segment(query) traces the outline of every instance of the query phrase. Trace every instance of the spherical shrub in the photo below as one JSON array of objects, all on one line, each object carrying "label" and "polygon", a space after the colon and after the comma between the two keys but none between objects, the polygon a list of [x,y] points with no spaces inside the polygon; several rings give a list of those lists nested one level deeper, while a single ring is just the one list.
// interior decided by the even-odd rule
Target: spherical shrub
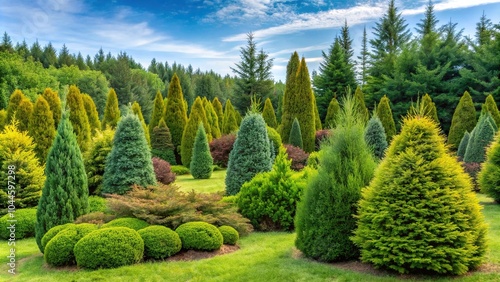
[{"label": "spherical shrub", "polygon": [[83,223],[84,224],[73,225],[68,227],[61,231],[48,242],[44,250],[44,258],[47,263],[52,266],[58,266],[73,265],[76,263],[74,254],[73,250],[76,243],[82,238],[86,235],[95,230],[97,230],[97,226],[93,224]]},{"label": "spherical shrub", "polygon": [[53,227],[46,232],[48,233],[45,233],[41,240],[42,248],[42,250],[45,250],[46,246],[52,238],[53,238],[60,232],[71,226],[72,226],[76,225],[72,223],[66,223],[68,224],[58,225]]},{"label": "spherical shrub", "polygon": [[188,249],[198,250],[211,251],[219,249],[223,243],[223,237],[220,231],[214,225],[204,222],[189,222],[181,225],[175,230],[179,236],[182,242],[183,249],[190,250]]},{"label": "spherical shrub", "polygon": [[166,161],[156,157],[153,157],[152,160],[155,174],[156,178],[157,181],[166,185],[167,185],[175,181],[176,177],[176,174],[171,171],[171,167],[169,163]]},{"label": "spherical shrub", "polygon": [[222,167],[227,167],[229,159],[229,155],[233,147],[234,143],[236,139],[236,134],[228,134],[221,137],[217,139],[213,139],[211,143],[209,144],[210,148],[211,155],[213,159],[214,164],[218,165]]},{"label": "spherical shrub", "polygon": [[302,169],[306,166],[309,155],[308,153],[298,147],[293,146],[285,143],[284,147],[286,148],[286,152],[288,156],[288,158],[292,160],[291,167],[293,170],[298,171]]},{"label": "spherical shrub", "polygon": [[106,199],[103,198],[98,196],[90,196],[88,197],[89,213],[96,212],[105,212],[107,209],[107,204]]},{"label": "spherical shrub", "polygon": [[150,259],[163,259],[171,256],[179,252],[182,247],[182,243],[180,238],[178,234],[169,228],[162,226],[158,225],[154,225],[142,229],[138,231],[144,242],[144,257]]},{"label": "spherical shrub", "polygon": [[[14,216],[12,218],[10,213],[5,215],[0,218],[0,239],[6,240],[12,235],[10,234],[15,234],[15,238],[18,239],[27,238],[35,236],[36,210],[37,209],[31,208],[26,209],[20,209],[11,214]],[[9,222],[9,220],[16,220],[15,225],[15,233],[8,228],[12,222]]]},{"label": "spherical shrub", "polygon": [[144,243],[138,232],[132,229],[124,227],[114,227],[95,230],[88,234],[78,241],[74,248],[74,253],[78,267],[90,269],[107,268],[113,268],[136,263],[142,259],[144,252]]},{"label": "spherical shrub", "polygon": [[135,218],[117,218],[101,226],[101,228],[118,227],[127,227],[136,230],[136,231],[145,228],[149,226],[150,225],[146,222],[142,220]]},{"label": "spherical shrub", "polygon": [[238,234],[237,230],[230,226],[224,225],[225,226],[221,226],[218,228],[221,233],[223,237],[223,242],[224,244],[235,245],[239,238],[239,234]]}]

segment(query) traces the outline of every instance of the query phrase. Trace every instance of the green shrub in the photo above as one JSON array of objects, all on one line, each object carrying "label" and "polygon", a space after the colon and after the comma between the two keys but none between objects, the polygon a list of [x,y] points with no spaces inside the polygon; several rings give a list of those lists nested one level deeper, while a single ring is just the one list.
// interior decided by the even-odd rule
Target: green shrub
[{"label": "green shrub", "polygon": [[150,226],[148,223],[143,220],[135,218],[117,218],[101,226],[101,228],[120,227],[125,227],[130,228],[136,231],[147,227]]},{"label": "green shrub", "polygon": [[268,97],[265,101],[263,110],[262,114],[265,121],[267,125],[268,126],[274,129],[278,126],[277,121],[274,109],[270,99]]},{"label": "green shrub", "polygon": [[479,184],[482,193],[484,193],[491,197],[498,203],[500,203],[500,138],[498,133],[493,143],[488,149],[487,154],[487,158],[478,176]]},{"label": "green shrub", "polygon": [[113,139],[115,131],[108,127],[107,129],[101,132],[97,132],[97,135],[92,139],[92,143],[89,150],[84,154],[84,160],[85,170],[87,174],[88,182],[89,195],[100,195],[101,193],[103,176],[105,171],[105,165],[107,157],[111,151],[113,144]]},{"label": "green shrub", "polygon": [[74,253],[78,267],[90,269],[107,268],[113,268],[137,263],[142,259],[144,252],[144,243],[140,235],[135,230],[124,227],[115,227],[109,228],[99,229],[88,234],[79,241],[77,243],[74,248]]},{"label": "green shrub", "polygon": [[93,212],[81,216],[77,218],[74,222],[75,224],[84,223],[91,223],[100,226],[112,220],[116,219],[116,215],[109,214],[102,212]]},{"label": "green shrub", "polygon": [[310,153],[310,154],[307,160],[307,166],[312,168],[314,169],[318,169],[320,164],[319,162],[320,154],[320,153],[315,151],[315,152]]},{"label": "green shrub", "polygon": [[218,228],[221,233],[223,237],[223,244],[235,245],[236,243],[239,239],[239,235],[237,231],[233,227],[229,226],[221,226]]},{"label": "green shrub", "polygon": [[333,97],[328,106],[324,124],[325,124],[325,128],[335,128],[336,126],[336,120],[340,111],[340,106],[338,100],[334,97]]},{"label": "green shrub", "polygon": [[167,126],[163,118],[161,118],[158,125],[152,130],[151,141],[151,153],[153,157],[157,157],[166,161],[172,164],[176,164],[174,152],[174,146],[172,142],[172,139],[169,128]]},{"label": "green shrub", "polygon": [[292,124],[290,135],[288,142],[288,144],[292,145],[293,146],[298,147],[301,149],[303,149],[303,143],[302,136],[301,132],[300,125],[297,118],[295,118]]},{"label": "green shrub", "polygon": [[189,222],[183,224],[178,227],[175,231],[179,236],[182,242],[182,248],[186,250],[196,250],[211,251],[219,249],[223,243],[223,237],[221,233],[216,226],[205,222]]},{"label": "green shrub", "polygon": [[186,167],[181,165],[172,165],[171,168],[171,172],[175,173],[177,175],[185,175],[190,174],[189,168]]},{"label": "green shrub", "polygon": [[103,198],[98,196],[90,196],[88,197],[89,213],[96,212],[106,212],[107,208],[107,204],[106,199]]},{"label": "green shrub", "polygon": [[73,223],[68,223],[64,224],[52,227],[50,230],[48,230],[42,238],[41,240],[41,244],[43,252],[41,253],[43,253],[49,241],[53,238],[60,232],[66,229],[66,228],[76,225]]},{"label": "green shrub", "polygon": [[200,123],[196,134],[192,150],[192,154],[190,166],[190,172],[194,179],[207,179],[211,177],[212,173],[213,159],[210,153],[210,150],[206,135],[205,130],[202,123]]},{"label": "green shrub", "polygon": [[144,242],[144,257],[147,259],[163,259],[171,256],[179,252],[182,247],[182,243],[180,238],[178,234],[169,228],[163,226],[157,225],[153,225],[142,229],[138,231],[140,235]]},{"label": "green shrub", "polygon": [[377,107],[377,115],[381,121],[384,128],[385,134],[386,132],[387,144],[388,142],[389,144],[393,137],[396,133],[396,126],[394,120],[392,111],[390,105],[390,101],[389,99],[385,94],[381,99]]},{"label": "green shrub", "polygon": [[[472,98],[469,93],[465,91],[458,104],[455,110],[452,118],[451,125],[449,131],[447,143],[456,148],[460,148],[459,143],[460,144],[465,132],[471,132],[476,124],[476,110]],[[461,156],[463,159],[463,154]]]},{"label": "green shrub", "polygon": [[7,240],[11,234],[11,230],[6,228],[10,226],[10,220],[16,220],[15,225],[15,238],[18,239],[33,237],[35,235],[36,213],[36,208],[28,208],[26,209],[18,209],[12,214],[14,215],[13,219],[9,213],[5,215],[0,218],[0,239]]},{"label": "green shrub", "polygon": [[93,224],[85,223],[81,224],[70,226],[59,232],[47,243],[44,252],[44,258],[47,263],[52,266],[56,266],[75,265],[76,263],[74,254],[73,250],[76,243],[82,238],[86,235],[95,230],[97,230],[97,226]]},{"label": "green shrub", "polygon": [[364,133],[364,137],[367,144],[372,148],[374,156],[378,159],[382,159],[384,155],[386,149],[388,145],[385,133],[384,128],[379,118],[375,114],[368,122]]},{"label": "green shrub", "polygon": [[282,145],[282,141],[281,137],[277,131],[275,129],[268,126],[267,125],[267,130],[268,136],[271,141],[272,145],[274,149],[274,156],[278,155],[278,151],[279,149]]},{"label": "green shrub", "polygon": [[[204,128],[208,128],[208,122],[206,116],[205,110],[201,98],[197,97],[191,109],[190,115],[182,136],[181,149],[182,164],[187,167],[190,167],[194,143],[200,122],[203,124]],[[211,136],[206,136],[210,143],[211,140]]]}]

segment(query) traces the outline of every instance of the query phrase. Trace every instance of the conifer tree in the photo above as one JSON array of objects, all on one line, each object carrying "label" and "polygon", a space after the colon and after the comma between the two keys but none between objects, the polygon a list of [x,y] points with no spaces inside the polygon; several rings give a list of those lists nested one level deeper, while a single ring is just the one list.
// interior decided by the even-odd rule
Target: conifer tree
[{"label": "conifer tree", "polygon": [[221,134],[220,129],[218,125],[218,117],[213,107],[211,102],[210,102],[204,97],[202,100],[206,115],[208,126],[210,129],[210,133],[206,132],[209,141],[210,143],[213,139],[220,138]]},{"label": "conifer tree", "polygon": [[172,142],[174,146],[174,151],[176,155],[176,160],[179,165],[182,159],[181,154],[181,148],[183,137],[183,133],[186,126],[188,120],[187,113],[187,107],[184,106],[186,102],[183,97],[183,94],[179,78],[176,74],[174,74],[169,85],[168,96],[168,102],[165,109],[164,120],[170,130],[172,138]]},{"label": "conifer tree", "polygon": [[277,125],[277,121],[274,109],[270,99],[268,97],[265,102],[262,114],[265,121],[268,126],[272,128],[276,129]]},{"label": "conifer tree", "polygon": [[83,93],[82,98],[84,105],[85,110],[88,118],[92,136],[94,136],[97,132],[97,131],[101,129],[101,124],[98,115],[97,109],[95,104],[92,98],[88,94],[84,94]]},{"label": "conifer tree", "polygon": [[7,124],[11,123],[12,119],[13,119],[21,101],[26,98],[22,92],[18,89],[17,89],[11,94],[7,108],[7,117],[6,124]]},{"label": "conifer tree", "polygon": [[288,144],[292,145],[296,147],[303,148],[303,144],[301,131],[299,122],[296,117],[293,122],[289,140]]},{"label": "conifer tree", "polygon": [[484,162],[485,158],[485,150],[489,144],[493,141],[497,128],[494,121],[491,116],[490,112],[487,112],[481,116],[476,126],[471,133],[467,145],[463,160],[467,163],[480,163]]},{"label": "conifer tree", "polygon": [[146,140],[149,146],[151,146],[149,131],[144,119],[141,108],[138,102],[136,101],[134,101],[131,108],[133,113],[137,116],[138,116],[139,119],[143,128]]},{"label": "conifer tree", "polygon": [[360,115],[361,115],[362,119],[365,123],[368,121],[369,117],[369,113],[365,103],[364,95],[359,85],[356,89],[354,96],[354,98],[356,105],[357,110]]},{"label": "conifer tree", "polygon": [[151,137],[151,153],[153,157],[157,157],[164,160],[168,162],[172,165],[176,165],[176,161],[174,153],[174,145],[173,147],[170,131],[168,127],[161,117],[159,124],[153,129],[153,133]]},{"label": "conifer tree", "polygon": [[199,124],[194,142],[191,161],[190,166],[190,172],[194,179],[207,179],[211,177],[212,173],[213,159],[211,155],[209,146],[208,142],[204,128],[203,123],[200,122]]},{"label": "conifer tree", "polygon": [[321,118],[320,118],[318,109],[315,96],[313,92],[312,94],[313,102],[314,113],[315,121],[315,131],[322,130],[322,127]]},{"label": "conifer tree", "polygon": [[0,110],[0,130],[4,130],[3,129],[6,123],[7,117],[7,111],[5,109],[1,109],[3,110]]},{"label": "conifer tree", "polygon": [[424,112],[424,114],[433,120],[439,125],[439,119],[437,114],[437,110],[435,104],[429,94],[425,94],[422,98],[421,102]]},{"label": "conifer tree", "polygon": [[25,98],[23,99],[22,99],[16,111],[15,118],[18,122],[18,126],[17,126],[19,131],[24,131],[28,132],[29,121],[30,121],[33,110],[33,105],[29,99]]},{"label": "conifer tree", "polygon": [[486,228],[477,198],[472,191],[471,181],[455,158],[448,153],[438,127],[432,120],[424,116],[410,116],[404,120],[401,133],[394,138],[383,160],[376,170],[374,178],[368,187],[363,190],[357,215],[357,228],[352,239],[356,245],[360,247],[362,261],[372,263],[378,268],[392,269],[401,273],[415,272],[420,273],[425,272],[462,274],[478,266],[481,262],[486,249]]},{"label": "conifer tree", "polygon": [[156,184],[156,180],[151,159],[151,155],[144,133],[143,128],[137,116],[133,114],[128,114],[119,121],[113,141],[113,146],[111,151],[106,160],[105,171],[103,176],[102,193],[119,194],[124,194],[135,184],[144,187]]},{"label": "conifer tree", "polygon": [[165,103],[163,102],[163,98],[160,91],[157,91],[154,101],[153,109],[151,119],[150,117],[150,122],[148,126],[148,130],[150,137],[153,133],[153,129],[157,126],[158,126],[160,120],[165,114]]},{"label": "conifer tree", "polygon": [[96,135],[93,137],[91,146],[84,156],[84,163],[88,179],[88,183],[89,195],[100,195],[102,190],[102,181],[105,170],[106,159],[111,151],[113,144],[113,139],[115,132],[112,128],[108,128],[102,131],[98,131]]},{"label": "conifer tree", "polygon": [[54,226],[72,222],[78,217],[88,212],[88,185],[82,155],[80,150],[67,112],[65,112],[58,126],[57,133],[47,159],[45,170],[46,178],[37,210],[36,231],[36,242],[41,252],[43,252],[41,240],[45,233]]},{"label": "conifer tree", "polygon": [[460,160],[463,160],[470,137],[470,135],[468,131],[466,131],[459,144],[457,151],[457,156],[460,157]]},{"label": "conifer tree", "polygon": [[500,125],[500,113],[498,109],[497,105],[492,95],[490,94],[489,94],[486,99],[485,102],[482,107],[484,108],[484,110],[489,112],[493,118],[495,122],[496,125]]},{"label": "conifer tree", "polygon": [[387,144],[388,142],[389,144],[392,139],[392,138],[396,133],[396,128],[392,112],[389,101],[389,98],[385,95],[384,95],[377,106],[377,115],[379,118],[384,128],[387,140]]},{"label": "conifer tree", "polygon": [[364,137],[367,144],[369,146],[372,148],[374,156],[379,160],[383,158],[386,149],[388,145],[383,125],[377,115],[373,115],[368,122],[364,133]]},{"label": "conifer tree", "polygon": [[223,129],[222,133],[225,134],[229,134],[237,130],[238,130],[238,124],[236,118],[236,112],[233,107],[230,100],[227,100],[225,105],[224,114],[223,125]]},{"label": "conifer tree", "polygon": [[[291,124],[296,116],[292,116],[292,111],[288,109],[292,106],[289,104],[294,100],[290,98],[294,95],[296,87],[297,74],[300,64],[300,59],[297,52],[295,51],[288,62],[287,67],[285,87],[285,90],[282,102],[281,121],[278,130],[283,140],[288,140],[291,128]],[[285,121],[290,124],[285,125]]]},{"label": "conifer tree", "polygon": [[336,120],[338,115],[340,111],[340,106],[338,101],[335,96],[333,97],[329,104],[327,112],[325,119],[325,127],[328,128],[335,128],[336,126]]},{"label": "conifer tree", "polygon": [[106,127],[111,127],[109,128],[115,129],[117,125],[120,118],[120,110],[118,104],[118,100],[117,95],[114,89],[110,88],[108,95],[104,112],[104,115],[102,123],[102,130],[106,129]]},{"label": "conifer tree", "polygon": [[55,93],[51,88],[46,88],[43,93],[42,95],[45,99],[49,105],[53,116],[54,122],[54,129],[57,130],[59,122],[61,118],[62,112],[61,100],[58,95],[56,91]]},{"label": "conifer tree", "polygon": [[73,85],[69,87],[69,92],[66,98],[66,104],[69,110],[69,117],[81,151],[84,152],[87,150],[90,144],[91,137],[91,133],[90,126],[83,102],[82,96],[79,89]]},{"label": "conifer tree", "polygon": [[484,163],[478,176],[478,181],[481,188],[481,192],[491,197],[498,203],[500,203],[500,138],[498,133],[494,141],[487,151],[487,157],[485,163]]},{"label": "conifer tree", "polygon": [[200,122],[203,123],[204,127],[208,127],[208,123],[207,121],[205,112],[201,98],[197,97],[191,109],[190,115],[182,136],[181,153],[182,160],[182,164],[187,167],[190,167],[193,146],[196,135],[198,129],[198,125]]},{"label": "conifer tree", "polygon": [[460,100],[454,112],[448,136],[448,140],[447,143],[453,147],[451,148],[458,148],[460,144],[465,132],[471,132],[475,126],[477,122],[476,116],[476,112],[472,98],[466,90],[460,99]]},{"label": "conifer tree", "polygon": [[223,133],[223,122],[224,116],[223,109],[222,105],[217,97],[215,97],[212,102],[212,104],[217,115],[219,124],[219,129],[221,132],[222,135]]},{"label": "conifer tree", "polygon": [[56,132],[54,128],[54,121],[50,107],[44,97],[40,95],[37,100],[34,106],[33,112],[29,124],[29,135],[32,137],[35,144],[35,148],[34,150],[38,159],[44,165],[50,148],[54,139]]}]

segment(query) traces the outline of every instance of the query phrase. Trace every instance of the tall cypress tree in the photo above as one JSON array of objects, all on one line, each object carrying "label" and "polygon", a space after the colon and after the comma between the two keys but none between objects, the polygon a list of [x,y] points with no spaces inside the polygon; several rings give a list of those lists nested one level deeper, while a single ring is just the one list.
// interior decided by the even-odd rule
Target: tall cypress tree
[{"label": "tall cypress tree", "polygon": [[25,98],[20,102],[15,115],[15,118],[18,122],[18,127],[19,131],[28,131],[29,121],[30,121],[33,110],[33,105],[29,99]]},{"label": "tall cypress tree", "polygon": [[97,131],[101,129],[101,124],[98,115],[97,109],[95,104],[92,98],[88,94],[84,94],[83,93],[82,98],[84,105],[85,110],[89,121],[89,123],[91,130],[92,135],[95,135]]},{"label": "tall cypress tree", "polygon": [[361,115],[362,119],[365,123],[368,121],[369,117],[369,113],[365,103],[364,95],[360,87],[358,86],[356,89],[354,96],[354,98],[357,110],[360,115]]},{"label": "tall cypress tree", "polygon": [[172,165],[176,165],[176,161],[174,153],[174,145],[173,147],[170,131],[168,127],[161,117],[159,124],[153,129],[153,133],[151,137],[151,153],[153,157],[158,157],[168,162]]},{"label": "tall cypress tree", "polygon": [[210,128],[210,134],[211,135],[207,134],[208,142],[212,142],[212,139],[216,139],[221,137],[221,132],[219,127],[219,123],[217,114],[214,109],[212,103],[210,102],[205,98],[204,97],[203,102],[205,111],[207,119],[208,125]]},{"label": "tall cypress tree", "polygon": [[224,134],[228,134],[233,132],[237,130],[238,128],[238,124],[236,118],[236,112],[234,109],[230,100],[227,100],[225,105],[223,123],[223,128],[222,133]]},{"label": "tall cypress tree", "polygon": [[197,130],[198,130],[198,125],[200,122],[205,126],[203,127],[208,127],[208,123],[206,117],[205,110],[203,106],[203,103],[200,97],[197,97],[191,109],[190,115],[182,136],[181,150],[182,164],[187,167],[191,166],[190,165],[192,155],[192,151]]},{"label": "tall cypress tree", "polygon": [[223,122],[224,116],[223,109],[222,105],[217,97],[215,97],[212,102],[212,104],[217,115],[219,124],[219,129],[221,132],[222,135],[223,133]]},{"label": "tall cypress tree", "polygon": [[42,95],[50,106],[50,109],[53,115],[55,130],[58,128],[58,125],[61,118],[62,112],[61,100],[58,95],[56,91],[55,93],[51,88],[46,88],[43,93]]},{"label": "tall cypress tree", "polygon": [[179,165],[181,162],[181,147],[183,136],[184,129],[186,126],[188,118],[187,117],[187,109],[185,106],[185,102],[179,78],[176,74],[174,74],[169,85],[168,96],[168,102],[165,110],[164,119],[170,131],[172,138],[172,142],[174,146],[174,151],[176,156],[176,160]]},{"label": "tall cypress tree", "polygon": [[134,101],[131,108],[133,113],[137,116],[138,116],[139,119],[143,128],[146,140],[149,146],[151,145],[149,131],[144,119],[141,108],[138,102]]},{"label": "tall cypress tree", "polygon": [[102,124],[102,128],[103,130],[108,126],[113,129],[116,128],[117,125],[120,118],[120,110],[119,110],[117,94],[113,88],[111,88],[108,93]]},{"label": "tall cypress tree", "polygon": [[[291,128],[291,123],[295,117],[294,116],[290,116],[291,112],[289,109],[291,107],[290,103],[293,99],[289,98],[294,95],[296,86],[297,74],[300,64],[300,59],[297,52],[295,51],[288,62],[287,67],[285,87],[285,90],[282,102],[281,121],[278,131],[280,133],[282,140],[288,140]],[[288,121],[289,125],[285,126],[284,121]]]},{"label": "tall cypress tree", "polygon": [[277,121],[274,109],[270,99],[268,97],[265,102],[262,114],[265,121],[268,126],[272,128],[276,129],[277,125]]},{"label": "tall cypress tree", "polygon": [[315,126],[315,131],[322,130],[322,125],[321,118],[320,118],[318,109],[316,99],[314,93],[312,93],[313,105],[314,110]]},{"label": "tall cypress tree", "polygon": [[18,89],[17,89],[11,94],[7,108],[7,117],[6,124],[9,124],[12,120],[22,100],[26,98],[22,92]]},{"label": "tall cypress tree", "polygon": [[392,139],[392,138],[396,133],[396,128],[392,112],[390,105],[390,101],[388,97],[384,95],[377,106],[377,115],[379,118],[384,128],[387,140],[387,144],[388,142],[389,144]]},{"label": "tall cypress tree", "polygon": [[165,106],[166,106],[163,101],[163,98],[160,91],[157,91],[154,101],[153,109],[148,128],[149,135],[151,136],[155,127],[158,126],[159,121],[164,117],[165,111]]},{"label": "tall cypress tree", "polygon": [[447,143],[454,148],[458,148],[462,138],[465,132],[471,132],[475,126],[477,121],[476,116],[476,110],[472,98],[466,90],[460,99],[453,115],[451,126],[449,131]]},{"label": "tall cypress tree", "polygon": [[325,127],[328,128],[335,128],[336,126],[337,118],[340,111],[340,106],[338,101],[335,97],[330,101],[325,119]]},{"label": "tall cypress tree", "polygon": [[72,124],[73,130],[77,137],[78,144],[82,152],[85,152],[90,144],[91,137],[91,133],[90,126],[86,112],[84,106],[82,96],[79,89],[73,85],[69,87],[69,92],[66,99],[66,104],[68,108],[70,113],[69,118]]},{"label": "tall cypress tree", "polygon": [[37,156],[41,163],[45,163],[48,153],[54,139],[56,132],[54,128],[54,121],[50,107],[44,97],[40,95],[37,100],[35,104],[33,112],[29,124],[29,134],[33,139],[35,143],[35,152]]},{"label": "tall cypress tree", "polygon": [[78,216],[88,213],[88,191],[87,180],[82,155],[80,150],[67,112],[65,112],[58,126],[57,133],[52,146],[49,152],[45,168],[46,179],[38,205],[37,212],[37,217],[35,229],[36,233],[36,242],[41,252],[43,252],[41,240],[45,233],[52,227],[63,224],[73,222]]}]

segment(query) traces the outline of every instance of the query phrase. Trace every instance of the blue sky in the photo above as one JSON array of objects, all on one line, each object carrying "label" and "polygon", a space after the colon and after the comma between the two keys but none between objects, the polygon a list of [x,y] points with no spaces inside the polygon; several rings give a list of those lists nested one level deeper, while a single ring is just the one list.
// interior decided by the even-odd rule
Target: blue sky
[{"label": "blue sky", "polygon": [[[14,43],[25,39],[29,46],[37,39],[43,47],[50,41],[58,51],[65,42],[71,53],[81,52],[85,57],[88,53],[93,57],[100,48],[115,55],[121,51],[125,51],[144,66],[148,66],[152,58],[162,62],[189,64],[204,71],[211,69],[223,75],[232,74],[230,67],[239,61],[240,48],[245,45],[247,32],[254,32],[258,48],[268,52],[274,60],[273,75],[276,80],[284,79],[287,61],[294,50],[306,58],[310,71],[317,69],[322,50],[327,51],[346,19],[353,39],[356,57],[359,53],[363,29],[365,25],[370,36],[374,25],[387,9],[388,0],[349,0],[345,1],[313,0],[308,1],[288,0],[220,0],[153,1],[115,0],[109,1],[87,0],[0,0],[0,27],[9,34]],[[436,14],[442,25],[450,21],[457,23],[459,28],[464,28],[464,35],[474,35],[475,26],[483,12],[495,23],[500,23],[500,0],[434,0]],[[416,23],[421,19],[428,0],[396,0],[397,8],[402,12],[414,36]]]}]

